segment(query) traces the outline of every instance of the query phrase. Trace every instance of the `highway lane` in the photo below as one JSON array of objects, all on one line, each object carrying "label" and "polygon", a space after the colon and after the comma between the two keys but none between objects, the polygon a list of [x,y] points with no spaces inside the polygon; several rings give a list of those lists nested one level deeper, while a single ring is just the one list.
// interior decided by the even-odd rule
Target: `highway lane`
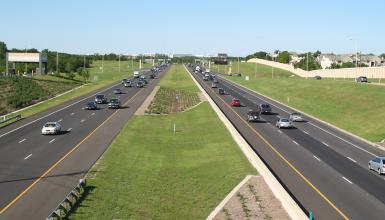
[{"label": "highway lane", "polygon": [[[92,130],[103,122],[118,110],[107,109],[107,105],[99,105],[102,109],[86,111],[82,109],[87,101],[93,100],[93,94],[91,97],[85,96],[85,99],[74,100],[66,105],[64,109],[57,112],[55,108],[45,111],[44,119],[38,120],[41,114],[31,118],[26,125],[19,123],[22,128],[15,130],[15,126],[3,131],[0,140],[0,204],[1,210],[13,199],[31,184],[74,146],[87,136]],[[58,121],[60,119],[64,130],[63,134],[57,135],[49,135],[45,136],[41,135],[41,128],[44,123],[48,121]],[[123,88],[124,94],[119,95],[123,104],[144,89],[134,88]],[[110,97],[116,97],[112,93],[115,88],[121,88],[122,84],[117,84],[104,91]],[[130,106],[125,106],[122,108],[130,108]],[[30,121],[34,122],[29,124]]]},{"label": "highway lane", "polygon": [[[384,211],[382,183],[381,178],[371,173],[363,167],[341,155],[340,153],[327,146],[312,136],[305,133],[300,129],[296,129],[280,130],[274,127],[278,115],[263,115],[265,123],[247,123],[245,120],[248,109],[254,107],[258,104],[267,100],[262,96],[263,101],[257,98],[255,94],[249,94],[235,85],[219,79],[221,87],[225,88],[230,95],[221,96],[217,95],[214,90],[210,88],[211,81],[205,83],[199,74],[194,76],[196,76],[216,102],[254,149],[259,154],[264,158],[266,162],[286,186],[307,210],[312,210],[317,218],[324,219],[337,219],[342,216],[336,209],[330,207],[335,206],[350,218],[357,219],[367,218],[368,219],[380,219]],[[259,142],[251,130],[253,129],[274,146],[279,153],[299,170],[330,202],[328,202],[313,189],[307,189],[309,184],[298,180],[298,174],[294,174],[289,170],[282,168],[289,165],[278,162],[283,158],[274,158],[275,152],[269,152],[265,143]],[[237,108],[232,108],[228,105],[233,97],[239,98],[247,107]],[[238,114],[239,116],[232,112],[225,109],[230,108]],[[368,148],[372,152],[379,149]],[[275,110],[282,108],[279,105]]]}]

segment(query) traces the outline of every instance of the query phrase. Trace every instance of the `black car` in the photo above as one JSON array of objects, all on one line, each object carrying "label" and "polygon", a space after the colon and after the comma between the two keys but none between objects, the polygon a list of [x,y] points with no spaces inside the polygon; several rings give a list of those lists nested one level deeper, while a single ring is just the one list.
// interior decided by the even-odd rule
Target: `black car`
[{"label": "black car", "polygon": [[272,113],[272,109],[270,105],[266,103],[262,103],[264,104],[260,104],[259,106],[261,113],[266,114]]},{"label": "black car", "polygon": [[225,92],[223,88],[219,88],[218,91],[218,92],[220,95],[224,95],[225,93]]},{"label": "black car", "polygon": [[148,81],[145,79],[140,79],[139,81],[146,85],[147,83],[148,85]]},{"label": "black car", "polygon": [[98,108],[96,103],[94,102],[89,102],[85,105],[84,109],[89,110],[97,110]]},{"label": "black car", "polygon": [[137,88],[143,88],[144,87],[144,83],[141,81],[139,81],[136,85]]},{"label": "black car", "polygon": [[155,77],[155,74],[151,74],[150,77],[152,79],[156,78]]},{"label": "black car", "polygon": [[219,81],[215,78],[213,81],[213,83],[219,83]]},{"label": "black car", "polygon": [[260,120],[260,114],[261,112],[259,108],[256,110],[251,110],[247,113],[247,117],[249,122],[255,122]]},{"label": "black car", "polygon": [[107,103],[107,97],[103,94],[97,94],[95,97],[95,102],[98,104],[102,104]]},{"label": "black car", "polygon": [[108,104],[108,108],[120,108],[120,99],[118,98],[111,98],[109,103]]},{"label": "black car", "polygon": [[114,90],[114,94],[122,94],[122,90],[118,88]]},{"label": "black car", "polygon": [[323,78],[321,76],[317,75],[314,77],[316,80],[321,80]]},{"label": "black car", "polygon": [[356,78],[356,82],[361,83],[367,83],[368,81],[367,77],[365,76],[360,76]]}]

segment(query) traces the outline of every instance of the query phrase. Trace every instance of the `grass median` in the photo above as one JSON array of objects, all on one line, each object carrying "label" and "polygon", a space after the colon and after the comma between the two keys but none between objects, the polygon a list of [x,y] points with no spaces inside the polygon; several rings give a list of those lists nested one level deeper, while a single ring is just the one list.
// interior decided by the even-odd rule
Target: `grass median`
[{"label": "grass median", "polygon": [[[221,200],[248,174],[255,174],[256,172],[248,162],[230,135],[207,101],[187,111],[165,115],[151,115],[135,116],[129,121],[98,163],[91,171],[88,177],[88,183],[93,189],[74,213],[69,219],[204,219]],[[195,92],[199,90],[182,66],[173,66],[170,71],[175,73],[166,75],[160,84],[173,88],[183,89],[185,91]],[[174,122],[176,126],[175,134],[173,128]]]},{"label": "grass median", "polygon": [[[307,79],[292,75],[291,73],[283,70],[280,71],[274,70],[274,75],[272,74],[271,67],[259,64],[249,63],[240,63],[240,71],[243,77],[230,76],[226,76],[227,79],[231,80],[302,111],[321,119],[371,141],[380,141],[385,139],[385,125],[383,121],[385,114],[383,110],[385,107],[385,86],[354,83],[353,79],[348,80],[342,79],[328,79],[316,80],[312,78]],[[225,66],[219,67],[213,66],[212,71],[220,70],[220,72],[225,73]],[[248,75],[250,79],[247,82],[244,77]]]}]

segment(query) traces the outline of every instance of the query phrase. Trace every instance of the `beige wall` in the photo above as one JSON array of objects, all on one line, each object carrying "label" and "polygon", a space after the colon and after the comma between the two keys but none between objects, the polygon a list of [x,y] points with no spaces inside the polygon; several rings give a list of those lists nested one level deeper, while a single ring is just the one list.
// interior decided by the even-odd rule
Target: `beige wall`
[{"label": "beige wall", "polygon": [[272,61],[261,59],[254,58],[247,61],[247,62],[251,62],[256,63],[267,65],[286,70],[291,72],[302,77],[313,77],[317,75],[328,78],[355,78],[359,76],[365,76],[369,78],[385,78],[385,67],[368,67],[354,68],[332,69],[324,69],[309,71],[309,72],[298,68],[294,68],[294,67],[288,64],[284,64]]}]

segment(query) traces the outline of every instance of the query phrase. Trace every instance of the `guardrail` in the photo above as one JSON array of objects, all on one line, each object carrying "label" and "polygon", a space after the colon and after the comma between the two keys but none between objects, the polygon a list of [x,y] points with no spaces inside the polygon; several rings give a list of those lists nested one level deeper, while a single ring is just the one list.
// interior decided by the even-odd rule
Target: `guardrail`
[{"label": "guardrail", "polygon": [[21,120],[21,114],[18,114],[18,115],[8,118],[5,117],[8,115],[0,116],[4,119],[1,121],[0,122],[0,126],[5,123],[15,119],[19,120],[20,118]]},{"label": "guardrail", "polygon": [[71,191],[59,204],[50,214],[46,219],[47,220],[54,220],[59,219],[57,220],[65,219],[69,213],[72,209],[77,203],[82,196],[82,195],[85,191],[86,184],[86,180],[84,179],[80,179],[78,185],[74,187]]}]

